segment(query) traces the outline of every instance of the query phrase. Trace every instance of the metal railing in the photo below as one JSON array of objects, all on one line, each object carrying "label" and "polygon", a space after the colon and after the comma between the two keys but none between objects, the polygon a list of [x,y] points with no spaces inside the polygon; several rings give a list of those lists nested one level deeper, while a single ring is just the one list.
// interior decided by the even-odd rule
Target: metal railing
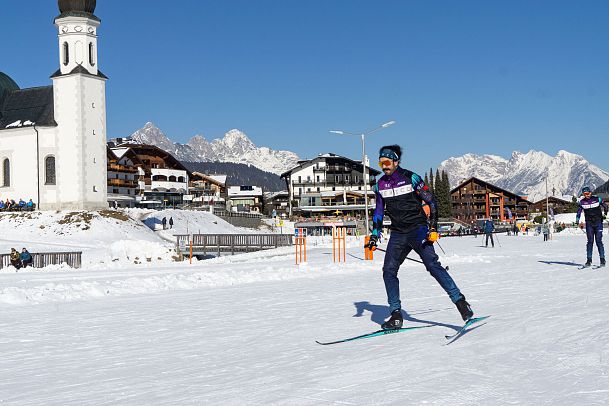
[{"label": "metal railing", "polygon": [[292,234],[194,234],[192,235],[176,235],[176,245],[179,252],[187,255],[190,251],[190,242],[192,239],[192,248],[193,254],[202,254],[204,255],[216,253],[219,255],[222,253],[232,253],[230,254],[258,251],[292,245]]},{"label": "metal railing", "polygon": [[[30,253],[32,257],[32,264],[27,266],[38,268],[42,268],[48,265],[59,264],[65,263],[72,268],[80,268],[82,264],[82,252],[47,252],[43,253]],[[0,254],[0,269],[7,267],[11,265],[10,254]]]}]

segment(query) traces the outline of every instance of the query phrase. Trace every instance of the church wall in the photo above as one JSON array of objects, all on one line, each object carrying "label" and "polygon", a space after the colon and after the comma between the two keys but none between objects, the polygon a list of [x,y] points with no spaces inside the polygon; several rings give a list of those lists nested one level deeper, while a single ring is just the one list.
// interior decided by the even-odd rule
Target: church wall
[{"label": "church wall", "polygon": [[53,135],[54,129],[38,128],[38,136],[40,148],[40,163],[39,161],[41,202],[38,202],[38,185],[36,179],[38,168],[36,164],[36,130],[32,127],[0,131],[0,185],[3,185],[4,175],[3,161],[8,157],[10,164],[10,187],[0,186],[0,198],[5,202],[7,198],[17,200],[22,199],[26,201],[30,199],[40,207],[44,207],[46,197],[44,183],[45,169],[44,158],[49,155],[55,155],[56,149],[53,144]]}]

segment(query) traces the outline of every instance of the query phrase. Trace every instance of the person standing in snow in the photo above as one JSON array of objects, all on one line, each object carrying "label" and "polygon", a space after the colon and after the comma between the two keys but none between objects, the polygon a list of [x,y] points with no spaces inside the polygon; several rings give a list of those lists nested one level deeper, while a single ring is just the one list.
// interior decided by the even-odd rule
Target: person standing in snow
[{"label": "person standing in snow", "polygon": [[485,221],[484,226],[484,231],[486,235],[486,245],[484,246],[488,247],[489,237],[493,248],[494,246],[493,233],[494,229],[494,225],[492,219],[489,218],[489,219]]},{"label": "person standing in snow", "polygon": [[604,247],[602,240],[603,222],[607,215],[609,209],[606,203],[599,197],[592,194],[590,188],[586,186],[582,188],[583,197],[579,202],[578,211],[576,217],[576,224],[579,224],[582,212],[584,213],[586,233],[587,235],[587,260],[584,266],[587,267],[591,266],[594,241],[595,239],[600,258],[600,266],[606,266]]},{"label": "person standing in snow", "polygon": [[17,252],[15,248],[12,248],[11,251],[10,255],[10,259],[11,265],[15,267],[16,269],[20,269],[21,267],[21,261],[19,252]]},{"label": "person standing in snow", "polygon": [[166,230],[167,221],[166,217],[163,217],[162,222],[163,230]]},{"label": "person standing in snow", "polygon": [[544,242],[549,240],[549,236],[550,230],[548,223],[545,223],[542,227],[542,231],[544,239]]},{"label": "person standing in snow", "polygon": [[[400,329],[403,324],[399,287],[398,270],[412,249],[419,255],[427,270],[436,280],[449,296],[464,320],[469,320],[474,314],[468,302],[444,267],[442,267],[432,244],[440,238],[437,232],[438,208],[437,201],[420,176],[399,166],[403,149],[397,145],[381,147],[379,154],[379,162],[384,174],[373,188],[376,196],[376,206],[373,217],[373,228],[367,248],[375,250],[382,232],[384,212],[386,211],[391,220],[391,233],[386,251],[383,269],[383,277],[389,305],[390,317],[381,327],[385,329]],[[422,207],[423,201],[427,204],[430,212],[428,218]]]},{"label": "person standing in snow", "polygon": [[170,229],[172,229],[174,222],[172,217],[170,217],[169,221]]}]

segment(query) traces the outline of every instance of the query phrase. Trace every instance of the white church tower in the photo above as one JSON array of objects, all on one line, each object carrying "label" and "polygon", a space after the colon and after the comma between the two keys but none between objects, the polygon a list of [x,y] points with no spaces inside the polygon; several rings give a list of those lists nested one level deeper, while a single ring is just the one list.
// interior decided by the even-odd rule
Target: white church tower
[{"label": "white church tower", "polygon": [[107,160],[105,83],[107,79],[99,70],[97,46],[97,31],[102,21],[94,15],[96,0],[58,0],[60,15],[54,19],[58,32],[59,56],[59,70],[51,77],[53,81],[54,116],[56,123],[54,146],[56,153],[55,161],[56,187],[51,188],[45,187],[40,200],[41,209],[77,209],[94,210],[107,208]]}]

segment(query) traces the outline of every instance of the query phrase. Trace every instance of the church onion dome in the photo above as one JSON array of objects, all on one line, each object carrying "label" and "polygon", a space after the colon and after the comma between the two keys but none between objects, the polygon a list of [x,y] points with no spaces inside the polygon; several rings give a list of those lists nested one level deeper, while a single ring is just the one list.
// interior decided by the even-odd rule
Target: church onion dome
[{"label": "church onion dome", "polygon": [[9,93],[20,89],[16,82],[12,80],[9,76],[1,72],[0,73],[0,120],[2,116],[2,110],[5,98],[7,97]]},{"label": "church onion dome", "polygon": [[59,8],[61,14],[56,18],[61,18],[69,16],[85,17],[100,21],[94,14],[96,6],[96,0],[58,0],[58,4]]},{"label": "church onion dome", "polygon": [[18,90],[20,89],[18,85],[7,75],[2,72],[0,72],[0,94],[4,91],[11,91]]},{"label": "church onion dome", "polygon": [[94,13],[96,6],[96,0],[58,0],[58,5],[61,13],[74,12],[84,12],[92,14]]}]

